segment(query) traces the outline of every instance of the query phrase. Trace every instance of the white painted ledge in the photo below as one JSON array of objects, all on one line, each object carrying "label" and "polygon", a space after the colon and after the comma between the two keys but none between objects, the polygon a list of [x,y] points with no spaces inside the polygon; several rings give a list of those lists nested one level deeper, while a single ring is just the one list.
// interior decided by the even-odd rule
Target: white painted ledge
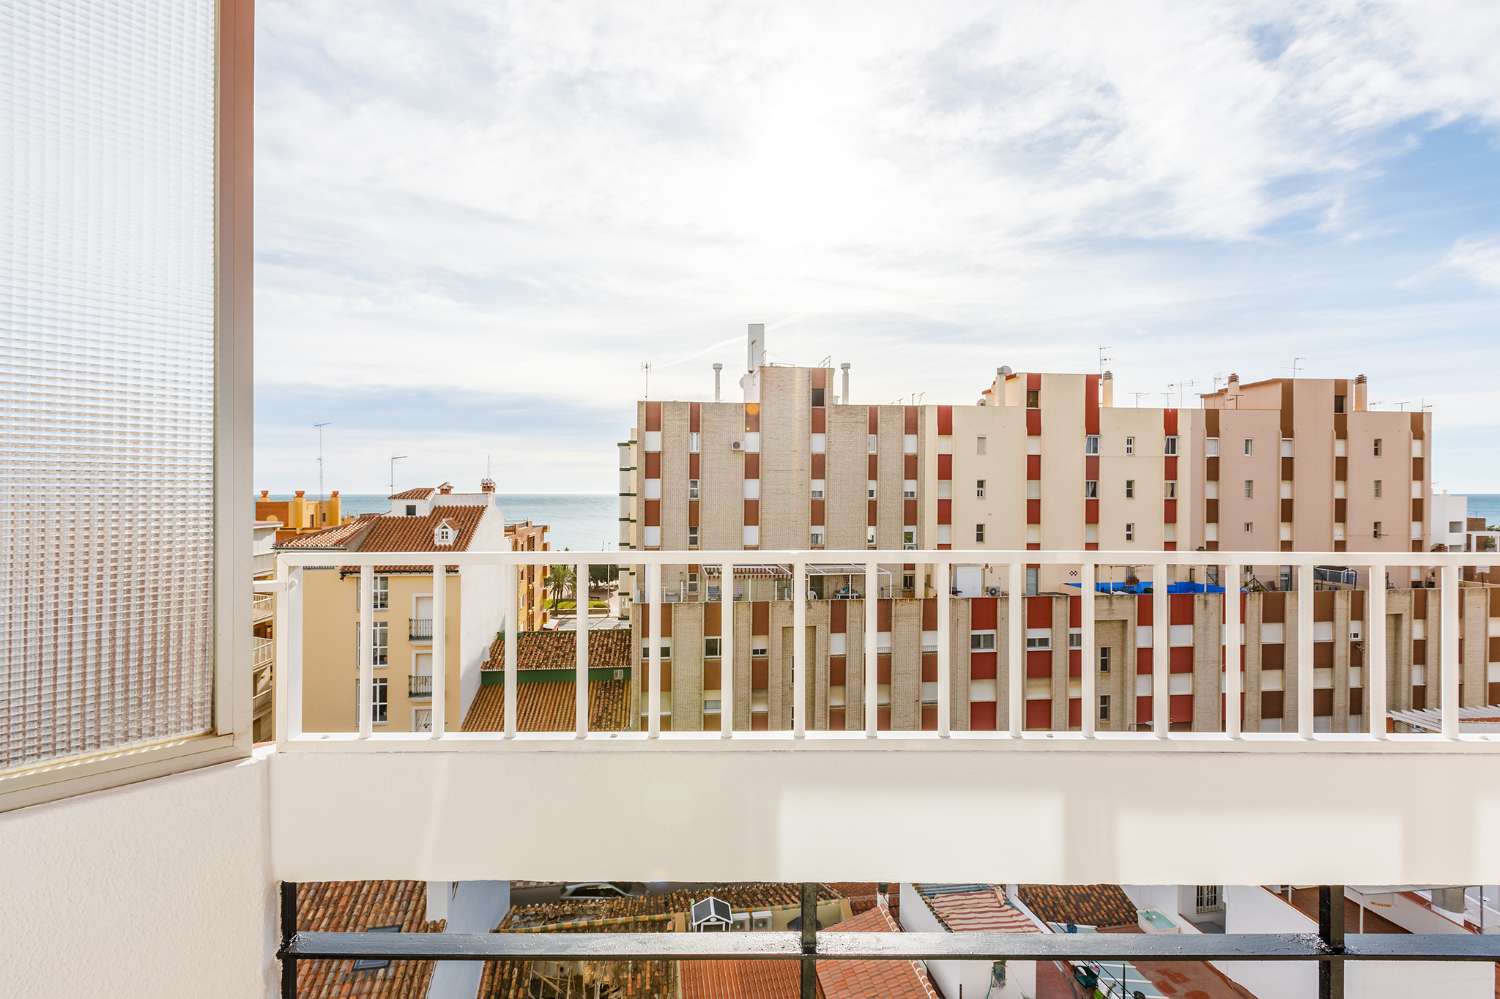
[{"label": "white painted ledge", "polygon": [[1500,743],[1417,740],[1124,740],[811,739],[789,748],[786,740],[633,740],[630,744],[565,738],[467,745],[422,740],[426,751],[326,742],[273,756],[270,793],[274,874],[285,880],[377,878],[462,879],[805,880],[1182,883],[1495,883],[1499,878],[1500,794]]}]

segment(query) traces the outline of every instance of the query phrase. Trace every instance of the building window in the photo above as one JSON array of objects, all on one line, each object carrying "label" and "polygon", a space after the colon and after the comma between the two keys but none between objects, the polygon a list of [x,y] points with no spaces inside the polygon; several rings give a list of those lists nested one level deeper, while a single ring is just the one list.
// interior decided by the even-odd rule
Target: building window
[{"label": "building window", "polygon": [[1108,721],[1110,717],[1110,695],[1098,695],[1098,719],[1101,721]]},{"label": "building window", "polygon": [[1082,637],[1081,630],[1074,630],[1070,629],[1068,636],[1068,649],[1082,649]]},{"label": "building window", "polygon": [[1346,396],[1340,394],[1334,396],[1334,414],[1343,414],[1346,410]]},{"label": "building window", "polygon": [[372,634],[373,638],[373,665],[378,666],[384,666],[388,664],[389,645],[389,623],[385,621],[378,621],[373,624]]},{"label": "building window", "polygon": [[1253,453],[1253,439],[1249,438],[1245,438],[1243,441],[1243,454],[1250,457]]},{"label": "building window", "polygon": [[1085,444],[1085,451],[1086,455],[1099,455],[1099,435],[1086,435]]},{"label": "building window", "polygon": [[1098,648],[1098,670],[1102,673],[1109,673],[1111,670],[1111,648],[1107,646],[1102,646]]},{"label": "building window", "polygon": [[1036,635],[1032,635],[1028,634],[1026,641],[1026,647],[1028,651],[1047,651],[1051,649],[1051,641],[1050,634]]},{"label": "building window", "polygon": [[768,656],[768,638],[761,636],[752,637],[751,646],[751,656],[756,657],[763,658]]},{"label": "building window", "polygon": [[877,545],[877,530],[875,526],[867,526],[866,537],[867,548],[875,548]]},{"label": "building window", "polygon": [[903,453],[913,455],[917,453],[918,441],[918,435],[914,434],[907,434],[903,436]]},{"label": "building window", "polygon": [[387,678],[382,677],[373,679],[372,690],[372,724],[388,724],[389,692],[389,682]]},{"label": "building window", "polygon": [[824,499],[826,487],[826,480],[819,480],[815,479],[811,481],[811,499],[818,500]]},{"label": "building window", "polygon": [[1248,499],[1254,497],[1254,482],[1250,478],[1243,481],[1243,497]]},{"label": "building window", "polygon": [[1135,452],[1135,436],[1126,436],[1124,439],[1124,453],[1127,455],[1133,455]]},{"label": "building window", "polygon": [[1381,457],[1383,450],[1383,442],[1381,438],[1373,438],[1373,455],[1376,457]]},{"label": "building window", "polygon": [[987,652],[996,650],[996,633],[989,631],[971,632],[970,639],[970,651]]},{"label": "building window", "polygon": [[1035,566],[1027,566],[1025,572],[1025,581],[1024,583],[1025,595],[1036,595],[1039,591],[1039,569]]},{"label": "building window", "polygon": [[902,589],[909,592],[915,590],[915,573],[907,572],[902,574]]},{"label": "building window", "polygon": [[1372,529],[1373,537],[1377,539],[1381,538],[1383,533],[1382,528],[1382,521],[1374,521]]},{"label": "building window", "polygon": [[1125,498],[1129,499],[1133,499],[1135,495],[1135,479],[1127,479],[1125,482]]},{"label": "building window", "polygon": [[1026,391],[1026,408],[1031,409],[1035,409],[1039,408],[1039,390],[1032,389]]},{"label": "building window", "polygon": [[372,597],[372,607],[376,610],[385,610],[389,608],[389,577],[382,575],[373,576]]},{"label": "building window", "polygon": [[976,481],[976,498],[985,498],[986,483],[984,479],[980,479]]},{"label": "building window", "polygon": [[722,638],[718,636],[706,636],[704,639],[704,658],[711,659],[722,658]]},{"label": "building window", "polygon": [[1085,480],[1085,499],[1098,499],[1098,484],[1097,480]]},{"label": "building window", "polygon": [[1195,907],[1198,913],[1206,913],[1220,911],[1223,907],[1222,895],[1220,886],[1214,885],[1197,885],[1195,889]]},{"label": "building window", "polygon": [[1124,527],[1124,537],[1126,542],[1133,542],[1135,539],[1135,524],[1132,522],[1127,522]]},{"label": "building window", "polygon": [[821,454],[826,452],[826,434],[819,433],[815,433],[810,436],[810,451],[814,454]]},{"label": "building window", "polygon": [[701,446],[701,433],[696,431],[690,431],[689,436],[689,452],[696,453],[700,452]]},{"label": "building window", "polygon": [[825,539],[825,531],[823,526],[812,526],[810,533],[810,541],[813,546],[823,546]]},{"label": "building window", "polygon": [[697,572],[688,572],[686,580],[686,590],[689,595],[697,595],[699,588],[699,576]]},{"label": "building window", "polygon": [[1178,454],[1178,437],[1174,435],[1169,435],[1164,438],[1164,454],[1170,456],[1174,456]]},{"label": "building window", "polygon": [[1382,480],[1377,479],[1373,481],[1373,493],[1375,498],[1382,498]]},{"label": "building window", "polygon": [[700,499],[700,491],[701,487],[699,479],[694,478],[688,480],[688,497],[691,501]]},{"label": "building window", "polygon": [[1164,499],[1175,500],[1177,496],[1177,484],[1176,480],[1166,480],[1164,483]]},{"label": "building window", "polygon": [[878,434],[867,434],[867,454],[876,454],[878,450]]},{"label": "building window", "polygon": [[695,548],[699,547],[700,539],[700,528],[696,526],[690,526],[688,529],[688,548]]},{"label": "building window", "polygon": [[1243,525],[1243,530],[1245,534],[1252,534],[1254,529],[1252,521],[1245,521]]},{"label": "building window", "polygon": [[903,550],[916,550],[916,529],[913,527],[903,528]]},{"label": "building window", "polygon": [[406,504],[405,509],[405,516],[410,517],[415,517],[417,514],[417,506],[414,504]]},{"label": "building window", "polygon": [[1464,529],[1463,522],[1461,521],[1450,521],[1448,525],[1448,533],[1453,534],[1462,533]]},{"label": "building window", "polygon": [[983,543],[985,540],[985,524],[979,523],[975,525],[974,535],[976,543]]},{"label": "building window", "polygon": [[903,499],[915,499],[917,495],[917,482],[914,480],[904,480],[903,485]]},{"label": "building window", "polygon": [[872,479],[873,480],[867,480],[867,499],[872,500],[876,499],[878,491],[877,481]]},{"label": "building window", "polygon": [[987,452],[987,436],[978,436],[976,439],[976,455],[985,455]]},{"label": "building window", "polygon": [[1217,457],[1219,454],[1219,439],[1216,437],[1209,437],[1205,439],[1205,457]]},{"label": "building window", "polygon": [[811,389],[811,405],[814,407],[821,407],[825,405],[825,389],[816,387]]}]

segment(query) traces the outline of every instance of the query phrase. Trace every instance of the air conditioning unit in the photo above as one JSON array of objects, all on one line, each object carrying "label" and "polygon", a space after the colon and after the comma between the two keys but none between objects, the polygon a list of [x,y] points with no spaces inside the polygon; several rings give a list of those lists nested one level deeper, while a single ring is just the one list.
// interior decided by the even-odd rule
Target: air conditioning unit
[{"label": "air conditioning unit", "polygon": [[756,910],[751,915],[751,929],[754,931],[768,931],[772,929],[772,913],[768,910]]},{"label": "air conditioning unit", "polygon": [[744,447],[743,442],[738,440],[736,440],[731,442],[730,446],[732,451],[742,451]]}]

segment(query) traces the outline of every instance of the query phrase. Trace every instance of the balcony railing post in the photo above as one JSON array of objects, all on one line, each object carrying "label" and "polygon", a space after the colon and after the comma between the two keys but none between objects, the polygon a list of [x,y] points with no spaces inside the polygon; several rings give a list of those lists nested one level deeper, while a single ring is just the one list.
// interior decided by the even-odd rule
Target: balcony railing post
[{"label": "balcony railing post", "polygon": [[936,611],[937,649],[937,730],[940,737],[950,736],[952,691],[951,686],[951,588],[951,564],[941,561],[934,567],[939,580]]},{"label": "balcony railing post", "polygon": [[504,660],[503,719],[505,738],[514,738],[517,732],[518,636],[520,621],[518,602],[518,571],[515,563],[501,563],[508,568],[502,574],[502,601],[505,616],[503,650]]},{"label": "balcony railing post", "polygon": [[1386,716],[1388,703],[1387,682],[1386,617],[1387,597],[1384,565],[1370,566],[1368,573],[1365,631],[1366,638],[1363,671],[1363,685],[1367,702],[1365,706],[1369,734],[1378,739],[1385,739],[1387,728]]},{"label": "balcony railing post", "polygon": [[367,738],[372,734],[373,716],[373,566],[367,563],[360,567],[359,578],[359,631],[358,644],[359,666],[358,697],[358,733],[361,738]]},{"label": "balcony railing post", "polygon": [[661,635],[662,629],[661,564],[653,562],[647,566],[648,612],[649,617],[648,636],[648,695],[647,714],[648,736],[652,738],[659,737],[661,729]]},{"label": "balcony railing post", "polygon": [[586,738],[588,731],[589,699],[589,676],[588,657],[589,639],[588,628],[589,576],[590,564],[585,560],[580,560],[575,567],[575,620],[576,626],[575,649],[575,735],[579,738]]},{"label": "balcony railing post", "polygon": [[280,893],[281,973],[281,999],[297,999],[297,959],[287,953],[297,934],[297,882],[282,881],[279,886]]},{"label": "balcony railing post", "polygon": [[1297,680],[1297,732],[1302,739],[1309,739],[1313,736],[1314,722],[1314,627],[1315,577],[1313,563],[1309,560],[1298,566],[1297,599],[1297,654],[1296,658]]},{"label": "balcony railing post", "polygon": [[878,571],[876,562],[868,562],[865,567],[865,587],[864,602],[865,618],[864,641],[864,717],[866,736],[874,738],[878,731]]},{"label": "balcony railing post", "polygon": [[1164,561],[1153,566],[1152,599],[1152,719],[1153,733],[1159,738],[1165,738],[1170,732],[1170,608],[1169,599],[1170,565]]},{"label": "balcony railing post", "polygon": [[[1345,901],[1343,885],[1325,886],[1318,888],[1318,934],[1323,947],[1331,954],[1342,955],[1345,947]],[[1318,962],[1319,999],[1344,999],[1344,962],[1340,960],[1324,960]]]},{"label": "balcony railing post", "polygon": [[732,562],[725,562],[720,567],[720,648],[721,658],[720,681],[720,727],[722,737],[729,738],[733,735],[734,697],[735,676],[734,665],[735,628],[734,623],[734,567]]},{"label": "balcony railing post", "polygon": [[1025,711],[1025,660],[1024,645],[1025,623],[1023,588],[1024,566],[1019,560],[1008,565],[1007,671],[1007,713],[1009,734],[1013,737],[1020,737],[1024,731]]},{"label": "balcony railing post", "polygon": [[447,565],[439,562],[433,566],[431,649],[431,734],[434,739],[442,738],[446,730],[446,611]]},{"label": "balcony railing post", "polygon": [[1460,684],[1459,649],[1460,638],[1459,621],[1459,566],[1455,563],[1449,562],[1442,566],[1440,574],[1440,600],[1441,622],[1440,642],[1441,698],[1441,726],[1443,739],[1456,739],[1459,734],[1459,706]]},{"label": "balcony railing post", "polygon": [[1095,630],[1096,566],[1094,562],[1086,560],[1080,565],[1080,654],[1081,694],[1080,727],[1083,737],[1092,738],[1096,735],[1097,712],[1096,665],[1094,661],[1095,651]]},{"label": "balcony railing post", "polygon": [[818,884],[805,882],[801,884],[800,902],[801,944],[800,975],[800,999],[816,999],[817,993],[816,963],[817,945],[817,906]]},{"label": "balcony railing post", "polygon": [[800,556],[793,561],[793,644],[792,655],[793,687],[792,730],[794,738],[804,738],[807,727],[807,680],[806,631],[807,589],[805,561]]},{"label": "balcony railing post", "polygon": [[1241,692],[1242,688],[1241,664],[1241,619],[1240,584],[1241,566],[1234,561],[1224,565],[1224,653],[1223,657],[1225,674],[1224,731],[1229,738],[1241,737],[1242,721]]}]

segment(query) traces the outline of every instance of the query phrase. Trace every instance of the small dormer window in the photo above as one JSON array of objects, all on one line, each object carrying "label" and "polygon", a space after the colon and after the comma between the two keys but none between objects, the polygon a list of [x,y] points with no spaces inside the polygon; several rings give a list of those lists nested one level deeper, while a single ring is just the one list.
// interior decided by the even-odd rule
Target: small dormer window
[{"label": "small dormer window", "polygon": [[437,526],[434,532],[434,545],[441,547],[451,546],[454,542],[456,533],[450,523],[445,520]]},{"label": "small dormer window", "polygon": [[417,514],[417,508],[416,504],[406,504],[405,509],[405,516],[410,517],[415,517]]}]

